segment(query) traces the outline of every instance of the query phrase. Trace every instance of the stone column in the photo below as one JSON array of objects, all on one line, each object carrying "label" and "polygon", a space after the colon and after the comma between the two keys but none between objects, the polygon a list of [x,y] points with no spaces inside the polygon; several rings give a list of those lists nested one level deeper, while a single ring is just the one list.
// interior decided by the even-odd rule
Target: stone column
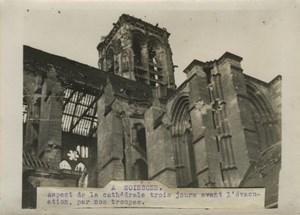
[{"label": "stone column", "polygon": [[[111,93],[110,95],[106,93],[98,100],[98,109],[97,111],[98,117],[97,144],[98,155],[97,159],[98,173],[98,187],[104,187],[109,181],[114,180],[124,180],[124,167],[122,162],[123,156],[123,131],[122,120],[119,114],[113,107],[114,101]],[[107,89],[109,90],[109,86]]]},{"label": "stone column", "polygon": [[223,96],[222,104],[219,111],[223,112],[223,118],[219,133],[224,149],[223,155],[226,157],[222,165],[226,186],[238,186],[249,166],[251,160],[256,160],[259,152],[259,146],[254,121],[252,117],[250,103],[247,92],[244,77],[240,63],[242,59],[238,56],[226,52],[219,60],[215,68],[221,74],[220,79],[222,83],[222,89],[221,89]]},{"label": "stone column", "polygon": [[216,137],[216,131],[214,125],[213,113],[211,105],[211,98],[216,96],[213,92],[209,92],[210,88],[209,83],[210,78],[206,73],[201,65],[197,65],[186,73],[191,78],[189,83],[190,93],[189,91],[190,107],[190,113],[192,122],[193,132],[193,144],[195,153],[196,163],[196,174],[198,179],[198,183],[199,187],[204,187],[223,186],[223,181],[221,176],[220,163],[221,162],[220,153],[218,149]]},{"label": "stone column", "polygon": [[57,73],[54,68],[50,68],[47,73],[47,77],[44,82],[42,89],[42,94],[40,98],[40,108],[39,137],[38,154],[42,155],[42,159],[48,161],[57,163],[61,161],[61,138],[62,134],[61,130],[63,106],[63,89],[60,83],[57,78]]}]

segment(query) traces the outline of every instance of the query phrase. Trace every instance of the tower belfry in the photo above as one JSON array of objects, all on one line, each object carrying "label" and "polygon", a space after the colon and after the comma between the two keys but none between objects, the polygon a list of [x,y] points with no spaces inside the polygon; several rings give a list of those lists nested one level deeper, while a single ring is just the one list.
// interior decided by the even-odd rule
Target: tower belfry
[{"label": "tower belfry", "polygon": [[155,26],[141,20],[125,14],[123,14],[106,37],[103,37],[97,48],[99,55],[98,65],[101,70],[115,74],[129,79],[148,84],[154,87],[161,85],[173,89],[175,88],[174,73],[172,58],[172,54],[168,39],[170,35],[166,29]]}]

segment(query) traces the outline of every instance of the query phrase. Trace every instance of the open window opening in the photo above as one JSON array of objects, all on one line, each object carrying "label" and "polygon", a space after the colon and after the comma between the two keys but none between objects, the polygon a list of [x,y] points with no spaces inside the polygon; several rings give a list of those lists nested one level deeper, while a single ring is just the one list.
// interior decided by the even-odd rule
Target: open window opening
[{"label": "open window opening", "polygon": [[72,169],[69,163],[65,160],[64,160],[62,161],[61,161],[59,165],[60,169],[64,169],[71,170]]},{"label": "open window opening", "polygon": [[138,66],[142,66],[142,47],[141,38],[139,36],[135,35],[134,34],[132,48],[133,48],[134,56],[134,65]]},{"label": "open window opening", "polygon": [[201,156],[198,143],[193,142],[192,122],[189,110],[189,99],[187,95],[183,95],[176,100],[171,110],[172,116],[172,121],[174,125],[172,129],[172,134],[174,146],[176,171],[177,183],[177,187],[197,187],[198,183],[198,180],[196,176],[197,166],[198,165],[196,161],[200,160],[198,156]]},{"label": "open window opening", "polygon": [[81,162],[79,163],[75,166],[75,171],[77,171],[81,172],[85,171],[85,167],[86,168],[84,164]]},{"label": "open window opening", "polygon": [[154,87],[158,86],[158,82],[161,81],[162,81],[162,69],[159,60],[160,56],[161,57],[159,53],[160,48],[158,44],[160,43],[156,40],[157,39],[151,38],[148,43],[147,45],[148,49],[148,57],[149,71],[150,85]]},{"label": "open window opening", "polygon": [[89,156],[89,151],[88,147],[84,146],[77,145],[77,148],[76,149],[78,153],[81,157],[82,158],[88,158]]},{"label": "open window opening", "polygon": [[146,142],[146,135],[145,128],[142,124],[138,124],[136,127],[137,133],[137,142],[140,148],[144,150],[145,152],[147,151]]},{"label": "open window opening", "polygon": [[63,104],[62,131],[72,133],[84,136],[91,136],[95,135],[98,120],[97,117],[97,106],[96,102],[97,100],[95,96],[82,92],[71,89],[66,89],[65,92]]}]

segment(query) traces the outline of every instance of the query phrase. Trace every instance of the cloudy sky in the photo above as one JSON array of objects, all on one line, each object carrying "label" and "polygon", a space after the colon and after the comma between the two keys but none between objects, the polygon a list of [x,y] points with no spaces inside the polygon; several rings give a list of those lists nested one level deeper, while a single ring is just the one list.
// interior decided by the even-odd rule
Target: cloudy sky
[{"label": "cloudy sky", "polygon": [[194,58],[203,61],[218,59],[224,52],[228,51],[243,57],[242,66],[245,73],[251,75],[268,82],[277,75],[283,73],[284,46],[291,35],[286,17],[281,10],[274,9],[244,10],[224,10],[219,8],[206,10],[200,7],[181,7],[172,3],[168,6],[156,7],[160,5],[147,4],[143,7],[137,7],[133,4],[128,4],[124,7],[115,5],[97,4],[93,7],[83,8],[78,7],[71,9],[67,6],[61,7],[57,5],[29,5],[24,8],[24,44],[55,54],[59,55],[96,67],[98,58],[96,47],[102,35],[107,35],[121,14],[125,13],[141,19],[155,25],[157,23],[168,30],[171,34],[169,39],[173,53],[174,64],[179,66],[175,69],[176,84],[179,85],[185,78],[183,71]]}]

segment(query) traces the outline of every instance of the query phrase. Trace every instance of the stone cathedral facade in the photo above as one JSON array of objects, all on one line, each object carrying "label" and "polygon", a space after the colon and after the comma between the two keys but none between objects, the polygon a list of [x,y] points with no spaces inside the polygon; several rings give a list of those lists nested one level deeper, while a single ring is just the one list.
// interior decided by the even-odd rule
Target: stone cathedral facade
[{"label": "stone cathedral facade", "polygon": [[165,29],[124,14],[117,21],[107,36],[102,38],[97,47],[99,58],[98,69],[24,45],[23,136],[23,208],[36,206],[36,187],[43,186],[103,187],[111,180],[156,180],[169,187],[266,187],[266,206],[273,207],[277,205],[281,147],[281,76],[275,77],[271,82],[267,83],[245,74],[241,66],[242,57],[227,52],[217,59],[207,62],[193,60],[183,71],[188,78],[179,86],[175,85],[172,52],[168,39],[171,34]]}]

